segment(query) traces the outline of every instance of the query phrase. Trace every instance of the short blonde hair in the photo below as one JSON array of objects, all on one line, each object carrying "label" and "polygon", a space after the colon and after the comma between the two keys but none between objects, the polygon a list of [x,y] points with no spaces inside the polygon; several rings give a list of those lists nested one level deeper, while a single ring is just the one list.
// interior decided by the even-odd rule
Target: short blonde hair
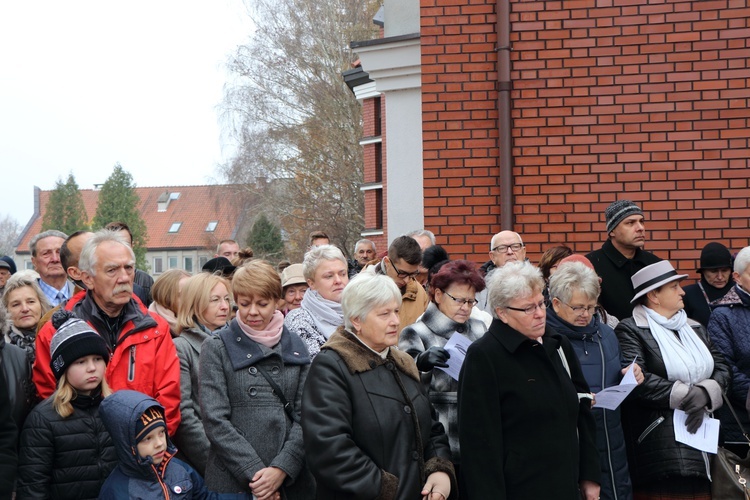
[{"label": "short blonde hair", "polygon": [[257,297],[279,301],[282,297],[282,292],[281,279],[278,273],[269,262],[262,260],[254,260],[244,264],[237,269],[233,277],[233,295],[236,301],[238,296]]},{"label": "short blonde hair", "polygon": [[179,290],[179,284],[182,279],[191,277],[191,274],[186,271],[178,269],[170,269],[161,274],[155,281],[151,289],[151,293],[153,301],[162,306],[177,314],[180,295]]},{"label": "short blonde hair", "polygon": [[202,314],[209,306],[211,290],[219,284],[225,285],[228,293],[231,293],[231,287],[229,282],[221,276],[203,272],[190,277],[183,288],[177,315],[177,330],[181,332],[182,330],[196,327],[196,320],[201,324],[205,324],[205,319]]},{"label": "short blonde hair", "polygon": [[39,275],[35,271],[27,270],[25,271],[17,272],[8,279],[5,286],[2,297],[3,304],[7,309],[10,299],[9,294],[14,291],[25,287],[29,287],[34,291],[37,296],[41,306],[41,315],[43,316],[52,308],[46,296],[42,291],[37,281]]}]

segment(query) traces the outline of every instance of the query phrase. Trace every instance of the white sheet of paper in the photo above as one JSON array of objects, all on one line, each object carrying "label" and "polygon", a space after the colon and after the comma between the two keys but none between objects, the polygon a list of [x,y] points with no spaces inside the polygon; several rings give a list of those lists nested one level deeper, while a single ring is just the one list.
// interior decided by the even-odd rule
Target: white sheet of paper
[{"label": "white sheet of paper", "polygon": [[715,454],[717,453],[720,423],[718,419],[711,418],[705,415],[701,425],[695,434],[690,434],[687,430],[685,424],[688,415],[684,411],[675,409],[673,421],[675,432],[675,440],[702,451]]},{"label": "white sheet of paper", "polygon": [[448,367],[444,368],[438,367],[438,369],[443,371],[456,380],[458,380],[461,368],[465,358],[467,350],[471,344],[473,342],[463,335],[455,331],[443,348],[450,352],[450,357],[447,361]]},{"label": "white sheet of paper", "polygon": [[602,408],[612,410],[616,409],[637,385],[637,382],[633,373],[633,367],[634,361],[624,375],[619,385],[606,388],[595,395],[596,403],[593,408]]}]

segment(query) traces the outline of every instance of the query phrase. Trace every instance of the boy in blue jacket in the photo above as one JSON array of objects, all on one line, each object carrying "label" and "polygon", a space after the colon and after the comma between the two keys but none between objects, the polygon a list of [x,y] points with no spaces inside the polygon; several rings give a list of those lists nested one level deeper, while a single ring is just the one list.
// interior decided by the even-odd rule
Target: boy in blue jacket
[{"label": "boy in blue jacket", "polygon": [[99,414],[115,445],[119,463],[104,484],[99,495],[99,499],[113,500],[138,499],[146,498],[150,499],[251,500],[247,493],[221,494],[208,491],[201,476],[189,465],[174,457],[177,451],[166,432],[164,409],[156,400],[139,392],[121,389],[103,400],[100,406]]}]

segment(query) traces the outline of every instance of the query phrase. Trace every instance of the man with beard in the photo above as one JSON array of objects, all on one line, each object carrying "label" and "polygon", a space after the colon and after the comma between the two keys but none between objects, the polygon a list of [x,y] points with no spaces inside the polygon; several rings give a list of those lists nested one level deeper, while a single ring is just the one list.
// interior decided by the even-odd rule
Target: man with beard
[{"label": "man with beard", "polygon": [[[64,309],[72,311],[75,316],[86,321],[105,339],[112,354],[105,376],[112,390],[129,389],[139,391],[155,398],[165,407],[170,435],[178,428],[180,420],[179,406],[180,398],[180,366],[167,322],[158,315],[151,315],[142,303],[138,301],[133,293],[133,283],[135,268],[135,257],[131,248],[121,235],[108,230],[96,232],[86,243],[80,255],[79,266],[82,281],[88,291],[76,295],[64,305]],[[50,344],[55,329],[51,321],[42,328],[37,337],[37,357],[33,367],[33,379],[40,397],[47,399],[56,389],[56,380],[51,367]]]},{"label": "man with beard", "polygon": [[702,249],[700,259],[700,266],[697,272],[702,276],[698,283],[684,287],[684,308],[688,317],[697,321],[707,327],[711,312],[711,305],[726,295],[732,288],[735,282],[732,276],[732,257],[730,252],[723,244],[716,242],[710,242]]}]

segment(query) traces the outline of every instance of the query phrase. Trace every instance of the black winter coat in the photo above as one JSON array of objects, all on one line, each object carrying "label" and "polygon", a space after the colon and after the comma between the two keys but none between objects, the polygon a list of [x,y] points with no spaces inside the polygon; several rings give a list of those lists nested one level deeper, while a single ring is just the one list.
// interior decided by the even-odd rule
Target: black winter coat
[{"label": "black winter coat", "polygon": [[[469,500],[580,500],[579,482],[585,480],[599,483],[601,476],[595,434],[596,430],[589,399],[579,400],[578,393],[590,392],[575,354],[568,340],[547,326],[542,343],[530,339],[496,318],[488,332],[469,347],[459,379],[459,435],[461,451],[461,473]],[[565,370],[558,348],[563,350],[571,374]]]},{"label": "black winter coat", "polygon": [[0,378],[0,383],[4,384],[7,389],[11,407],[11,414],[20,432],[25,419],[35,400],[35,391],[31,379],[31,366],[26,351],[17,346],[6,343],[4,336],[0,334]]},{"label": "black winter coat", "polygon": [[414,361],[409,355],[393,348],[384,360],[341,327],[334,333],[314,360],[309,372],[309,380],[304,389],[302,404],[302,424],[306,460],[317,481],[317,498],[329,500],[347,499],[416,500],[429,473],[440,471],[448,473],[452,480],[451,500],[458,497],[447,437],[422,387]]},{"label": "black winter coat", "polygon": [[637,272],[647,266],[663,260],[653,254],[641,249],[637,249],[633,258],[629,259],[620,253],[608,239],[599,250],[593,251],[586,255],[593,265],[595,270],[602,280],[601,293],[598,301],[607,313],[614,316],[620,320],[632,316],[633,306],[630,302],[635,295],[632,284],[631,277]]},{"label": "black winter coat", "polygon": [[19,459],[17,500],[34,499],[77,500],[97,498],[104,482],[118,463],[113,443],[98,414],[101,395],[95,397],[79,396],[73,401],[74,413],[63,419],[55,410],[53,404],[54,396],[40,403],[29,415],[22,431]]},{"label": "black winter coat", "polygon": [[[673,421],[673,408],[678,406],[680,401],[669,401],[676,398],[677,386],[683,383],[669,381],[660,349],[649,328],[642,306],[636,306],[633,317],[621,321],[615,329],[620,343],[624,368],[636,357],[644,375],[644,382],[635,388],[622,405],[622,420],[627,444],[628,462],[634,487],[638,488],[669,477],[681,476],[707,479],[710,465],[709,455],[675,440]],[[714,371],[709,378],[697,384],[706,389],[710,399],[711,410],[719,408],[722,402],[721,392],[726,390],[731,381],[731,370],[720,351],[711,342],[701,324],[689,320],[690,325],[708,347],[714,362]]]}]

